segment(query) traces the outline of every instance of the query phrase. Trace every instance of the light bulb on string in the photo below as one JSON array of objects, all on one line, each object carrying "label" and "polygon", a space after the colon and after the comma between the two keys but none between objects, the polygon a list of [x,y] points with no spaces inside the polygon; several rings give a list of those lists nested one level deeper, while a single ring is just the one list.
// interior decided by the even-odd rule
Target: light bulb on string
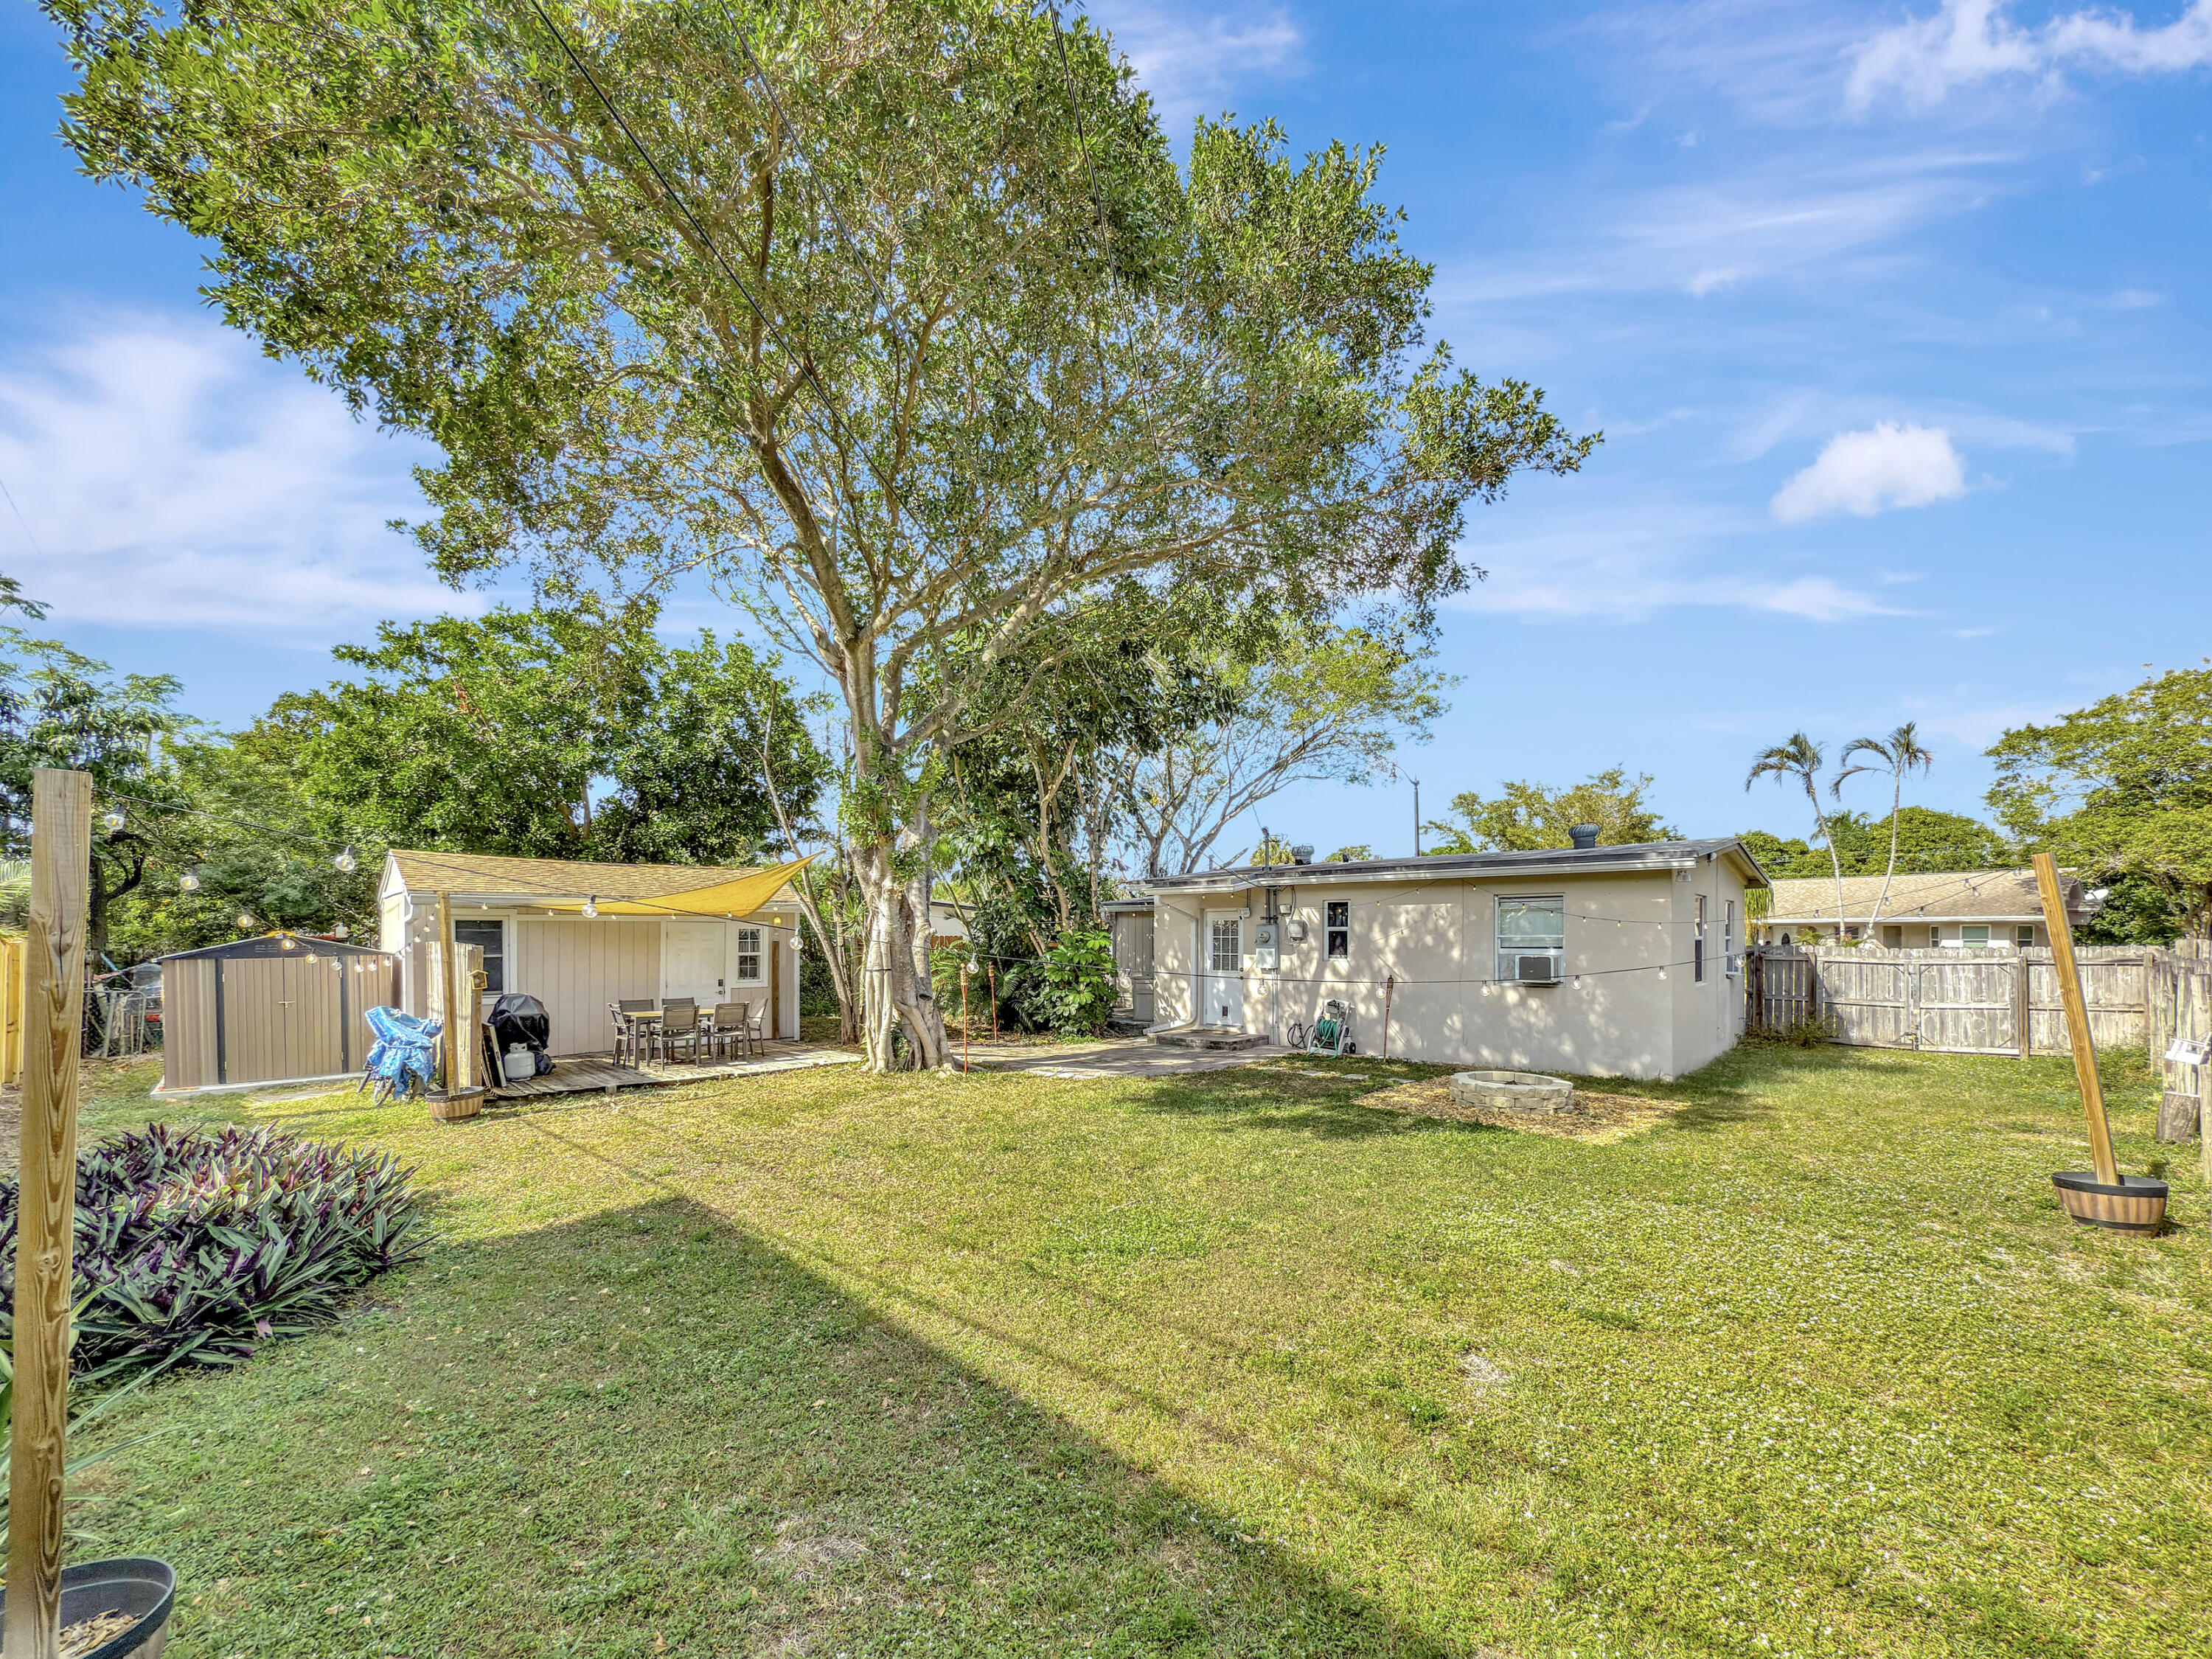
[{"label": "light bulb on string", "polygon": [[118,833],[125,828],[127,821],[125,812],[119,809],[113,809],[101,816],[101,825],[111,834]]},{"label": "light bulb on string", "polygon": [[197,893],[201,888],[201,878],[196,871],[187,870],[179,877],[179,887],[180,891],[188,895]]},{"label": "light bulb on string", "polygon": [[1578,975],[1573,977],[1571,987],[1578,992],[1583,988],[1583,977]]},{"label": "light bulb on string", "polygon": [[1662,965],[1657,969],[1657,976],[1660,981],[1663,981],[1668,979],[1668,971],[1666,967]]},{"label": "light bulb on string", "polygon": [[341,873],[352,874],[357,867],[358,860],[352,847],[348,844],[332,860],[333,867]]},{"label": "light bulb on string", "polygon": [[280,944],[283,950],[289,951],[296,948],[296,941],[291,935],[286,934],[281,938]]},{"label": "light bulb on string", "polygon": [[235,921],[237,927],[242,931],[250,931],[254,927],[256,920],[251,912],[242,911],[237,915]]},{"label": "light bulb on string", "polygon": [[581,915],[586,918],[596,918],[599,914],[595,896],[588,896],[581,907]]}]

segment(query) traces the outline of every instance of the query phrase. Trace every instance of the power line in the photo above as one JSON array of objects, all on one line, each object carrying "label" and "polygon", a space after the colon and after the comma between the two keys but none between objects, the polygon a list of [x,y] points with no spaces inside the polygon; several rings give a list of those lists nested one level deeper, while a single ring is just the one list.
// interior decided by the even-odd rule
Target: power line
[{"label": "power line", "polygon": [[7,489],[3,479],[0,479],[0,496],[4,496],[31,544],[33,552],[42,560],[45,556],[36,538],[12,495]]},{"label": "power line", "polygon": [[807,356],[794,348],[714,241],[589,67],[539,0],[530,0],[531,8],[556,39],[570,64],[581,74],[606,112],[652,174],[670,203],[689,227],[710,257],[744,298],[751,311],[793,362],[799,374],[815,391],[833,428],[845,442],[851,441],[838,410]]}]

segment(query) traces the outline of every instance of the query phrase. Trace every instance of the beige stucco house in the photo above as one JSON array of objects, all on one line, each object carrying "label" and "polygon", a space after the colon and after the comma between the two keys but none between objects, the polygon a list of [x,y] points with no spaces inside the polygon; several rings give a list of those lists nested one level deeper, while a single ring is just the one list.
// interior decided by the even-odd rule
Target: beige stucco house
[{"label": "beige stucco house", "polygon": [[[1746,892],[1767,882],[1739,840],[1729,839],[1228,869],[1139,883],[1152,906],[1145,963],[1159,1035],[1218,1030],[1280,1039],[1291,1022],[1311,1023],[1325,999],[1347,1004],[1361,1053],[1382,1053],[1387,998],[1390,1057],[1448,1064],[1658,1079],[1693,1072],[1732,1047],[1741,1030]],[[1114,927],[1118,952],[1139,949],[1135,907],[1122,906]]]},{"label": "beige stucco house", "polygon": [[428,1012],[427,945],[434,934],[440,893],[449,897],[457,944],[483,948],[490,997],[519,990],[539,998],[551,1018],[550,1052],[557,1055],[605,1052],[611,1047],[610,1002],[688,996],[703,1006],[737,1001],[769,1004],[769,1035],[795,1038],[799,1033],[798,902],[787,880],[792,866],[732,868],[595,863],[394,849],[386,859],[379,890],[381,948],[400,956],[402,1006],[417,1015]]},{"label": "beige stucco house", "polygon": [[[2027,870],[1982,870],[1954,872],[1896,874],[1884,899],[1882,876],[1844,877],[1842,885],[1843,934],[1845,940],[1863,940],[1891,948],[2014,948],[2050,944],[2034,875]],[[1778,878],[1771,883],[1769,909],[1757,925],[1762,941],[1801,945],[1837,942],[1838,887],[1833,878]],[[2061,874],[2062,890],[2070,926],[2077,927],[2100,908],[2100,897],[2071,875]]]}]

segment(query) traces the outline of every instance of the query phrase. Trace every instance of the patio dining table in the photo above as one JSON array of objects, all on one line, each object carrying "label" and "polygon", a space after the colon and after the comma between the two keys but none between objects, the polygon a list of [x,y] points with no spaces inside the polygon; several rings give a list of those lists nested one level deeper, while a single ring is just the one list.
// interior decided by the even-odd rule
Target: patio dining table
[{"label": "patio dining table", "polygon": [[[665,1012],[665,1005],[646,1009],[614,1011],[623,1027],[613,1063],[640,1067],[640,1056],[648,1049]],[[694,1064],[700,1063],[699,1056],[703,1051],[706,1039],[714,1034],[713,1006],[702,1006],[697,1008],[697,1027],[701,1041],[694,1048]],[[626,1048],[629,1057],[626,1062],[623,1051]]]}]

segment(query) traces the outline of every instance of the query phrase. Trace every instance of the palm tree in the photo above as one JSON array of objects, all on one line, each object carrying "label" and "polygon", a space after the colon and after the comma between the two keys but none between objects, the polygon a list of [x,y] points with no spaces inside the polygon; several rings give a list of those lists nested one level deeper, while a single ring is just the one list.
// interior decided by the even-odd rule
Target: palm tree
[{"label": "palm tree", "polygon": [[1884,881],[1869,925],[1869,939],[1886,903],[1898,857],[1902,783],[1906,774],[1916,770],[1924,775],[1930,769],[1936,757],[1918,744],[1916,722],[1906,722],[1893,731],[1886,739],[1863,738],[1852,741],[1843,750],[1838,761],[1848,763],[1855,754],[1863,753],[1877,757],[1879,762],[1843,766],[1833,781],[1831,793],[1839,800],[1841,783],[1856,774],[1888,769],[1893,773],[1893,791],[1889,857]]},{"label": "palm tree", "polygon": [[1844,905],[1840,861],[1828,821],[1819,803],[1819,774],[1826,761],[1821,747],[1801,730],[1786,743],[1766,749],[1756,757],[1746,781],[1747,792],[1763,776],[1773,776],[1778,782],[1794,778],[1802,786],[1814,814],[1819,830],[1828,847],[1836,882],[1838,943],[1843,943],[1844,923]]}]

